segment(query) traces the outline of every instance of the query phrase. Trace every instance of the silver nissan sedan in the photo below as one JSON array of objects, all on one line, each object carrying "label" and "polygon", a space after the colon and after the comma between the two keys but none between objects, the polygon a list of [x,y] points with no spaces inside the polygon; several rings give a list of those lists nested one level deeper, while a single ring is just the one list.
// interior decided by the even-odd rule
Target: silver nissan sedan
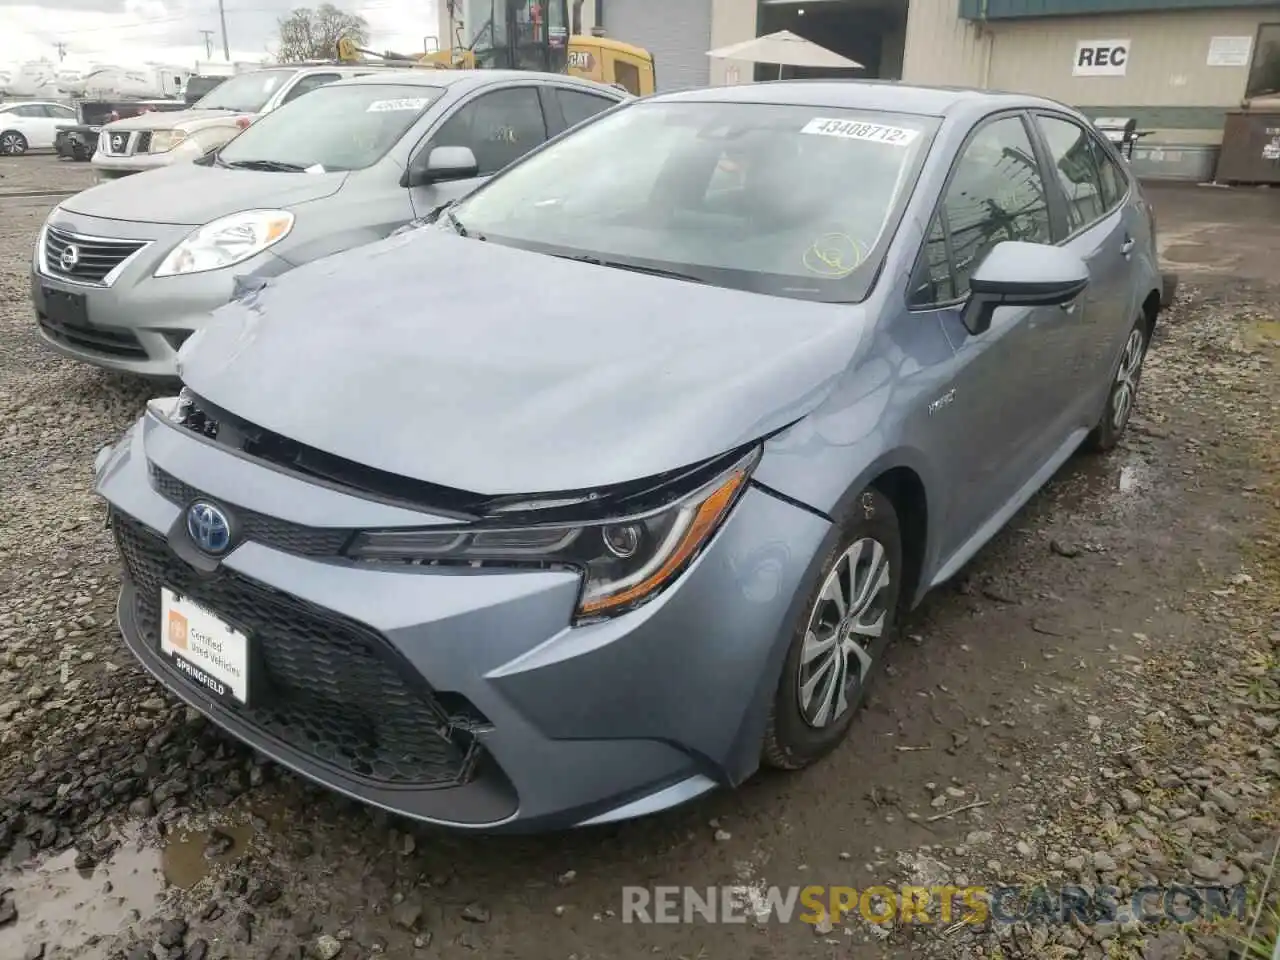
[{"label": "silver nissan sedan", "polygon": [[[551,829],[637,817],[743,781],[762,765],[800,769],[843,744],[901,616],[962,566],[1079,447],[1114,448],[1129,422],[1152,329],[1176,282],[1157,269],[1154,214],[1124,162],[1083,116],[1057,103],[1027,97],[871,83],[788,81],[653,96],[604,113],[532,153],[421,227],[271,278],[218,311],[180,351],[181,395],[158,401],[95,466],[125,570],[118,615],[127,646],[174,693],[255,749],[334,790],[422,821],[482,831]],[[432,164],[470,166],[465,148],[450,147]]]}]

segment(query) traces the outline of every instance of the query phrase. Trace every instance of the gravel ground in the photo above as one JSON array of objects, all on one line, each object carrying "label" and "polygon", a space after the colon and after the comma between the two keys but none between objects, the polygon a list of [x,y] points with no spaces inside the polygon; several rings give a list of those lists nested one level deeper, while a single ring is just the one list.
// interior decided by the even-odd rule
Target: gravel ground
[{"label": "gravel ground", "polygon": [[[1264,191],[1154,189],[1167,257],[1183,271],[1185,289],[1157,332],[1134,425],[1124,446],[1106,459],[1076,458],[955,581],[912,617],[850,742],[820,766],[795,777],[761,776],[745,787],[647,821],[545,838],[470,838],[421,829],[328,795],[229,742],[146,677],[121,646],[112,622],[118,572],[89,483],[91,457],[140,411],[148,386],[62,361],[39,346],[26,298],[29,248],[50,203],[2,196],[19,180],[48,189],[82,170],[31,157],[0,160],[0,713],[0,957],[67,958],[465,957],[744,957],[1135,958],[1231,957],[1251,920],[1207,919],[1182,926],[1126,918],[1060,923],[872,923],[846,917],[807,922],[624,924],[623,885],[737,885],[750,897],[770,885],[1111,885],[1128,892],[1149,883],[1248,884],[1253,905],[1274,861],[1280,824],[1280,527],[1275,359],[1280,356],[1280,279],[1266,275],[1280,243],[1280,195]],[[1274,921],[1264,917],[1255,936],[1276,936]]]}]

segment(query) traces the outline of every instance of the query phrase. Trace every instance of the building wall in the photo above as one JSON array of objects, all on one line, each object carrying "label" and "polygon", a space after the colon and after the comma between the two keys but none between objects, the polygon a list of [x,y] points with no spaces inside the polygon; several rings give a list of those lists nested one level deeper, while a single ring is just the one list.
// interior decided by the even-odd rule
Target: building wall
[{"label": "building wall", "polygon": [[909,0],[902,78],[907,83],[934,85],[984,86],[984,77],[990,45],[990,28],[959,19],[956,0]]},{"label": "building wall", "polygon": [[[712,0],[711,42],[708,50],[754,39],[757,35],[758,13],[756,0]],[[710,83],[715,86],[751,82],[754,75],[754,63],[738,61],[710,60]]]},{"label": "building wall", "polygon": [[603,25],[609,36],[647,49],[653,54],[658,92],[703,87],[710,82],[710,59],[705,54],[712,46],[713,0],[605,0]]},{"label": "building wall", "polygon": [[[1208,66],[1207,60],[1212,36],[1255,37],[1260,23],[1280,21],[1280,3],[1269,9],[1229,9],[1012,21],[987,25],[993,41],[989,87],[1037,93],[1074,105],[1091,115],[1135,116],[1141,129],[1154,129],[1153,142],[1219,143],[1226,108],[1238,107],[1244,95],[1249,66]],[[1124,39],[1131,41],[1125,76],[1076,77],[1071,74],[1078,41]]]}]

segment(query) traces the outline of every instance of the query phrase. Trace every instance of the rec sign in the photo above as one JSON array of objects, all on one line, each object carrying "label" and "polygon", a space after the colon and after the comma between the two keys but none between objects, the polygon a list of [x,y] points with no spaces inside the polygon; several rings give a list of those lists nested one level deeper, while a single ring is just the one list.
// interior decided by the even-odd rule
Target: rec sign
[{"label": "rec sign", "polygon": [[1131,40],[1126,39],[1079,41],[1076,48],[1072,72],[1074,76],[1124,76],[1128,64]]}]

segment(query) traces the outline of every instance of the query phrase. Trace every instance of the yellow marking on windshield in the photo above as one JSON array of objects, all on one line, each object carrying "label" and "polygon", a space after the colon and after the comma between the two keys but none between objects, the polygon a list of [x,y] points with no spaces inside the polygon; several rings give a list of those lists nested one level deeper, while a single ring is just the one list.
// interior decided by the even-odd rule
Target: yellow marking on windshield
[{"label": "yellow marking on windshield", "polygon": [[803,258],[804,267],[810,272],[821,277],[833,279],[843,279],[856,270],[867,259],[867,252],[862,245],[847,234],[834,232],[819,236],[806,251]]}]

